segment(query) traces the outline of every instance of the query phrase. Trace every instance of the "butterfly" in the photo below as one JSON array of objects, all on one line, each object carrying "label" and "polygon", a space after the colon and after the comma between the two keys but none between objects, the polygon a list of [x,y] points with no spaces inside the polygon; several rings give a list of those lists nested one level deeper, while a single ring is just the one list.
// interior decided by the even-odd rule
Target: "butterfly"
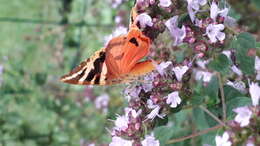
[{"label": "butterfly", "polygon": [[91,57],[87,59],[82,62],[68,74],[61,77],[60,81],[71,84],[88,85],[109,85],[128,82],[132,81],[138,77],[150,72],[155,69],[155,65],[153,61],[149,60],[143,61],[139,61],[148,55],[151,43],[150,38],[144,35],[137,25],[136,19],[137,15],[136,8],[134,7],[131,12],[129,30],[127,34],[112,38],[105,47],[94,53]]}]

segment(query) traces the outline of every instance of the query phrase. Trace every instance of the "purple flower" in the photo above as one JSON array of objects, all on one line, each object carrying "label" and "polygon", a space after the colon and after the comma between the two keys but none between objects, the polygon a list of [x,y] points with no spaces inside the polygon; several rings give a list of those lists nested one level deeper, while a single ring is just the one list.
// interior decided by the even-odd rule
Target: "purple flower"
[{"label": "purple flower", "polygon": [[98,96],[95,100],[95,105],[97,109],[103,109],[103,112],[107,112],[107,108],[109,101],[109,96],[106,94],[105,94]]},{"label": "purple flower", "polygon": [[157,64],[156,68],[160,75],[165,75],[168,68],[169,67],[173,64],[172,63],[171,61],[166,61],[168,62],[161,62],[158,66]]},{"label": "purple flower", "polygon": [[227,8],[225,8],[222,10],[219,9],[217,4],[213,1],[210,8],[210,16],[215,22],[217,17],[218,16],[222,16],[220,17],[226,18],[229,11],[229,9]]},{"label": "purple flower", "polygon": [[235,122],[239,123],[241,127],[245,127],[246,126],[250,123],[250,119],[252,115],[252,111],[246,106],[244,107],[239,107],[233,110],[233,111],[237,113],[237,114],[234,120],[235,120]]},{"label": "purple flower", "polygon": [[206,33],[209,38],[211,42],[212,43],[216,43],[219,39],[219,41],[223,41],[225,38],[225,34],[226,33],[220,32],[224,30],[225,26],[222,24],[209,24],[206,29]]},{"label": "purple flower", "polygon": [[168,29],[169,29],[171,35],[174,39],[175,41],[173,45],[176,46],[181,44],[186,35],[186,31],[185,26],[182,26],[182,28],[179,28],[178,25],[178,16],[173,16],[173,17],[166,21],[165,24]]},{"label": "purple flower", "polygon": [[230,138],[227,132],[224,132],[223,136],[218,136],[218,134],[215,138],[216,146],[231,146],[232,144],[230,140],[229,142],[229,138]]},{"label": "purple flower", "polygon": [[189,66],[178,66],[176,67],[175,67],[172,69],[175,74],[176,77],[178,81],[181,81],[183,76],[189,68],[187,67]]},{"label": "purple flower", "polygon": [[253,81],[249,86],[249,90],[251,97],[253,106],[254,105],[255,106],[259,105],[260,93],[260,88],[257,83],[253,83]]},{"label": "purple flower", "polygon": [[145,28],[147,26],[152,27],[153,25],[152,19],[148,14],[144,13],[141,14],[136,17],[137,22],[138,20],[141,28]]},{"label": "purple flower", "polygon": [[170,6],[172,4],[171,0],[160,0],[159,2],[159,6],[162,7],[166,8]]},{"label": "purple flower", "polygon": [[142,87],[138,86],[132,87],[134,86],[127,86],[129,87],[125,88],[124,93],[125,94],[127,99],[128,99],[128,101],[133,98],[138,98],[140,93],[142,89]]},{"label": "purple flower", "polygon": [[156,140],[153,134],[149,135],[146,135],[144,140],[141,142],[142,146],[159,146],[160,145],[159,140]]},{"label": "purple flower", "polygon": [[179,96],[179,92],[177,91],[175,91],[171,93],[165,98],[167,98],[166,103],[171,105],[169,106],[172,108],[176,108],[178,104],[182,103],[181,102],[181,98]]},{"label": "purple flower", "polygon": [[137,7],[141,8],[142,10],[148,7],[151,2],[150,1],[152,0],[137,0],[136,3]]},{"label": "purple flower", "polygon": [[207,0],[187,0],[188,4],[187,8],[188,10],[189,15],[192,22],[193,22],[195,21],[195,17],[196,13],[200,10],[200,6],[202,6],[206,4],[207,2]]},{"label": "purple flower", "polygon": [[112,142],[108,145],[111,146],[132,146],[133,142],[133,141],[126,140],[121,138],[117,136],[113,136],[115,137],[112,137]]}]

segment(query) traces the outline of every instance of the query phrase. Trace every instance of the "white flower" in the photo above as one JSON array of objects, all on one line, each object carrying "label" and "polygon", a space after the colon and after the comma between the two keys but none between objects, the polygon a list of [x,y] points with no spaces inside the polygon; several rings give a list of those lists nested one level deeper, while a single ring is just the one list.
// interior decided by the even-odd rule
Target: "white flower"
[{"label": "white flower", "polygon": [[171,0],[160,0],[159,2],[159,6],[164,7],[168,7],[172,4]]},{"label": "white flower", "polygon": [[206,33],[212,43],[216,43],[219,39],[219,41],[223,41],[225,38],[225,34],[226,33],[220,32],[224,30],[225,26],[222,24],[209,24],[206,29]]},{"label": "white flower", "polygon": [[167,98],[166,103],[171,105],[169,106],[172,108],[176,108],[178,104],[182,103],[181,102],[181,98],[179,96],[179,92],[177,91],[175,91],[171,93],[165,98]]},{"label": "white flower", "polygon": [[178,16],[173,16],[173,17],[166,21],[165,24],[166,26],[169,30],[171,35],[174,39],[174,41],[175,41],[173,45],[176,46],[181,44],[186,35],[186,31],[185,26],[182,26],[182,28],[179,28],[178,25]]},{"label": "white flower", "polygon": [[211,79],[213,75],[212,73],[204,71],[195,70],[195,79],[197,80],[201,80],[201,79],[205,82],[209,82]]},{"label": "white flower", "polygon": [[221,53],[225,55],[231,60],[231,51],[230,50],[226,50]]},{"label": "white flower", "polygon": [[153,120],[156,116],[161,117],[163,116],[160,116],[159,112],[160,108],[160,107],[158,104],[147,116],[147,119]]},{"label": "white flower", "polygon": [[205,69],[206,69],[206,66],[209,62],[209,60],[197,60],[196,63],[200,68]]},{"label": "white flower", "polygon": [[151,26],[149,27],[153,26],[152,18],[147,14],[145,13],[143,13],[139,15],[136,17],[137,22],[138,20],[141,28],[145,28],[147,26]]},{"label": "white flower", "polygon": [[159,146],[160,145],[159,140],[156,140],[154,136],[153,135],[153,134],[149,135],[146,135],[144,140],[141,142],[142,146]]},{"label": "white flower", "polygon": [[229,136],[227,132],[224,132],[223,136],[222,137],[217,135],[215,138],[216,146],[231,146],[232,144],[229,140]]},{"label": "white flower", "polygon": [[105,42],[105,46],[107,46],[109,42],[112,38],[117,37],[121,35],[127,34],[127,28],[122,26],[117,27],[116,29],[111,35],[107,36],[104,38]]},{"label": "white flower", "polygon": [[253,81],[249,86],[249,90],[251,97],[253,106],[254,105],[255,106],[259,105],[260,93],[260,88],[257,83],[253,83]]},{"label": "white flower", "polygon": [[124,116],[118,116],[115,122],[115,129],[121,131],[123,131],[127,129],[128,127],[128,123],[129,121],[127,116],[123,115]]},{"label": "white flower", "polygon": [[98,96],[95,100],[95,105],[97,109],[107,108],[106,107],[108,106],[109,100],[109,96],[106,94],[105,94]]},{"label": "white flower", "polygon": [[256,80],[260,80],[260,59],[257,55],[255,58],[255,68],[257,75],[256,76]]},{"label": "white flower", "polygon": [[113,0],[112,3],[112,8],[116,8],[124,1],[122,0]]},{"label": "white flower", "polygon": [[141,109],[137,112],[135,112],[137,111],[131,108],[125,108],[125,112],[126,114],[124,115],[128,117],[129,116],[129,112],[133,118],[136,118],[141,114],[142,110]]},{"label": "white flower", "polygon": [[240,81],[236,81],[234,82],[228,81],[227,84],[228,85],[234,88],[243,93],[244,93],[248,92],[246,90],[246,86],[244,82]]},{"label": "white flower", "polygon": [[241,127],[244,127],[248,125],[249,124],[252,113],[252,111],[246,106],[244,107],[239,107],[235,109],[232,110],[237,113],[237,114],[234,120],[238,123],[239,123]]},{"label": "white flower", "polygon": [[241,70],[234,65],[231,67],[231,70],[239,76],[242,76],[243,74]]},{"label": "white flower", "polygon": [[188,10],[189,15],[192,22],[194,22],[196,13],[200,10],[200,6],[202,6],[206,4],[207,2],[207,0],[187,0],[188,4],[187,8]]},{"label": "white flower", "polygon": [[117,136],[113,136],[115,137],[112,137],[112,142],[108,145],[111,146],[132,146],[133,142],[128,140],[123,139]]},{"label": "white flower", "polygon": [[218,6],[215,2],[212,2],[212,4],[210,8],[210,16],[215,22],[218,15],[222,17],[226,18],[229,11],[229,9],[227,8],[225,8],[222,10],[219,9]]},{"label": "white flower", "polygon": [[183,76],[189,68],[187,67],[189,66],[179,66],[175,67],[171,70],[173,70],[178,81],[181,81]]},{"label": "white flower", "polygon": [[172,62],[170,61],[166,61],[168,62],[161,62],[158,66],[157,64],[156,68],[160,75],[164,75],[166,73],[166,69],[171,65],[172,65]]}]

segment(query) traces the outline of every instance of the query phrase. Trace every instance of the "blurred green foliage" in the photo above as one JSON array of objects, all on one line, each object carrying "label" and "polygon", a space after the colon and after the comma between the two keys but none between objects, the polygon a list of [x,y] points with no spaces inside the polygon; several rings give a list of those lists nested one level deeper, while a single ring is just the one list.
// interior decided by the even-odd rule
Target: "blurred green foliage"
[{"label": "blurred green foliage", "polygon": [[98,144],[110,142],[110,134],[105,128],[112,124],[106,119],[114,119],[115,113],[121,111],[117,108],[123,104],[119,93],[118,86],[108,88],[100,87],[94,87],[94,96],[98,96],[102,93],[109,91],[111,97],[114,101],[111,105],[108,113],[104,114],[99,110],[96,109],[94,104],[89,101],[85,101],[84,86],[75,86],[69,85],[59,82],[59,77],[67,72],[81,61],[87,58],[95,51],[102,47],[104,42],[104,36],[109,35],[113,28],[115,11],[110,8],[108,1],[98,0],[46,0],[42,1],[28,0],[1,0],[0,11],[0,45],[0,65],[4,67],[3,80],[0,90],[0,146],[16,146],[55,145],[59,146],[80,145],[80,141],[87,143],[95,142]]}]

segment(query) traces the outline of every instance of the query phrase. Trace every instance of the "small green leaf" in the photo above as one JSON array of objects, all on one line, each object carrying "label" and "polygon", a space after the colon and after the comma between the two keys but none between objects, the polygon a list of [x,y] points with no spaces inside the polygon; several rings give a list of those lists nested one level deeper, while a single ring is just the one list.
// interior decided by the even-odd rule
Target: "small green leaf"
[{"label": "small green leaf", "polygon": [[224,74],[228,73],[231,63],[229,59],[228,59],[226,55],[222,54],[220,54],[220,55],[208,64],[209,69],[211,69],[221,73]]},{"label": "small green leaf", "polygon": [[250,75],[254,74],[254,65],[255,61],[253,57],[247,55],[248,49],[252,48],[256,48],[256,41],[254,37],[251,34],[247,33],[242,33],[238,35],[237,38],[233,44],[233,45],[236,50],[236,56],[237,62],[240,68],[244,74]]},{"label": "small green leaf", "polygon": [[234,88],[230,86],[226,85],[223,87],[224,91],[225,99],[228,100],[230,100],[234,98],[235,97],[240,97],[244,96],[244,95]]}]

